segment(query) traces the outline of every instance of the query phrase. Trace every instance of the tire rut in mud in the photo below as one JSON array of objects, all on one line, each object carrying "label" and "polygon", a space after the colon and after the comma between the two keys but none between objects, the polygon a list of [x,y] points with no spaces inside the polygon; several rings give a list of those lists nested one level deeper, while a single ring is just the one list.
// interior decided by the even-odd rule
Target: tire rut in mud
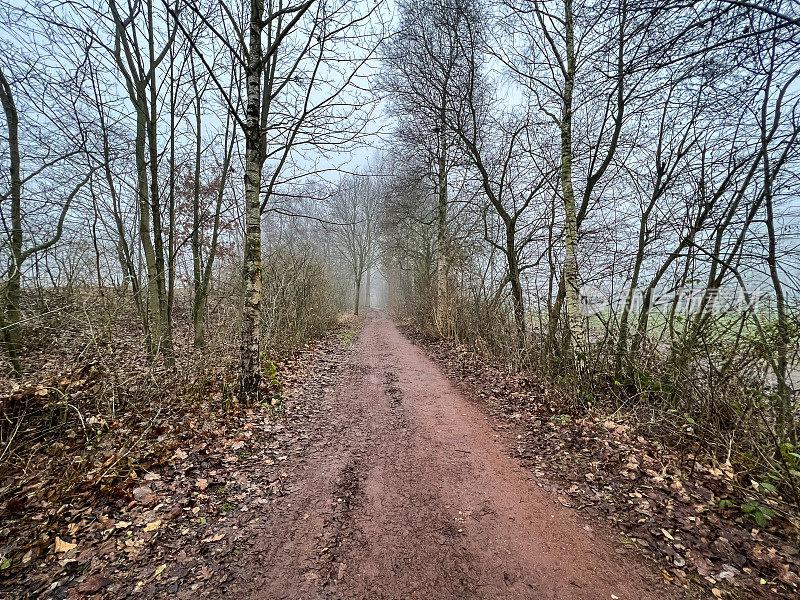
[{"label": "tire rut in mud", "polygon": [[342,546],[342,542],[352,537],[352,531],[354,523],[353,514],[363,500],[363,475],[361,471],[361,461],[360,457],[352,456],[338,476],[331,503],[331,515],[324,524],[319,553],[317,569],[323,589],[329,588],[332,583],[342,579],[346,566],[344,559],[346,551]]},{"label": "tire rut in mud", "polygon": [[395,385],[398,381],[397,375],[393,371],[389,370],[385,373],[384,381],[386,388],[386,393],[389,398],[391,408],[394,409],[400,405],[403,397],[402,389]]}]

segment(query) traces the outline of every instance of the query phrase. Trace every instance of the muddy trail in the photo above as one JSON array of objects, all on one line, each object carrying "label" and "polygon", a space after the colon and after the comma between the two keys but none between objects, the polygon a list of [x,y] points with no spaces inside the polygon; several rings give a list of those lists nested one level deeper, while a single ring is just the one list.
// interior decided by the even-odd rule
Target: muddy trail
[{"label": "muddy trail", "polygon": [[641,599],[670,597],[671,593],[660,580],[656,569],[614,542],[610,531],[559,505],[537,485],[532,476],[507,455],[505,440],[480,408],[465,398],[430,359],[398,332],[386,315],[371,313],[340,370],[335,384],[310,390],[307,400],[319,403],[308,426],[313,433],[303,459],[287,477],[283,501],[272,506],[264,518],[251,521],[249,537],[227,566],[227,584],[213,591],[214,597],[247,598],[420,598]]}]

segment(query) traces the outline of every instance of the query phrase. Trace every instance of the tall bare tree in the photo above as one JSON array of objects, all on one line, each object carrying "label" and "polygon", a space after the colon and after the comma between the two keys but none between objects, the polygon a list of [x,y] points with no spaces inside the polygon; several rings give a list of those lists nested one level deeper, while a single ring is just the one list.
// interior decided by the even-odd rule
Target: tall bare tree
[{"label": "tall bare tree", "polygon": [[[28,173],[23,175],[23,160],[21,148],[20,114],[11,79],[6,75],[5,65],[0,64],[0,99],[6,122],[9,157],[8,170],[9,189],[0,195],[0,216],[6,238],[4,245],[9,257],[8,266],[1,271],[0,297],[3,301],[0,323],[6,348],[13,370],[20,374],[22,367],[20,352],[21,337],[20,326],[22,318],[21,301],[22,293],[21,282],[26,263],[30,258],[47,250],[57,244],[63,235],[65,219],[76,197],[95,172],[93,168],[85,169],[83,174],[67,178],[67,190],[60,205],[51,208],[54,212],[55,230],[43,236],[35,236],[34,231],[35,225],[27,222],[26,213],[23,209],[24,188],[44,172],[56,168],[65,169],[68,175],[70,168],[70,162],[86,152],[85,131],[76,131],[76,142],[73,147],[62,152],[46,153],[37,166],[31,165]],[[43,83],[33,76],[33,68],[28,68],[28,84]],[[44,206],[48,204],[40,200],[35,202]]]},{"label": "tall bare tree", "polygon": [[331,229],[337,252],[349,270],[353,283],[353,314],[359,315],[364,277],[376,263],[381,204],[383,200],[383,191],[377,181],[365,175],[353,175],[342,182],[331,198],[331,222],[338,224]]},{"label": "tall bare tree", "polygon": [[[186,37],[208,71],[236,124],[240,127],[245,144],[244,171],[245,232],[243,266],[243,301],[240,370],[240,400],[247,405],[257,402],[261,389],[261,349],[260,345],[262,214],[281,201],[279,189],[284,181],[303,177],[293,169],[295,156],[304,149],[314,148],[320,150],[347,143],[363,129],[364,123],[359,114],[363,104],[345,96],[374,52],[380,37],[380,31],[367,26],[370,16],[379,13],[380,2],[369,6],[350,0],[342,0],[332,3],[310,0],[288,3],[278,0],[251,0],[242,16],[236,7],[223,2],[219,5],[220,17],[215,21],[192,4],[191,9],[215,38],[229,50],[236,66],[242,70],[244,86],[242,103],[237,89],[232,95],[214,71],[200,44],[191,36]],[[241,17],[247,25],[244,29],[239,26]]]},{"label": "tall bare tree", "polygon": [[473,0],[422,2],[418,0],[405,0],[399,4],[401,20],[397,33],[385,47],[383,59],[387,69],[383,77],[382,85],[390,95],[393,111],[402,123],[398,133],[414,154],[421,152],[425,168],[433,182],[437,202],[436,211],[437,235],[436,320],[441,333],[448,334],[452,327],[452,317],[448,295],[448,249],[449,175],[453,167],[461,161],[463,152],[457,147],[458,138],[448,126],[448,114],[458,108],[453,103],[452,91],[466,84],[469,67],[460,38],[468,35],[466,19],[471,18],[478,8]]}]

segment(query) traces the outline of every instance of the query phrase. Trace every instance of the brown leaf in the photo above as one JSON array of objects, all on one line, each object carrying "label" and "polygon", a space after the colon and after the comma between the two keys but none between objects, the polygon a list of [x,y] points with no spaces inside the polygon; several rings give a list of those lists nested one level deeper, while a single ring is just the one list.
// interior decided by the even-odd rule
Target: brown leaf
[{"label": "brown leaf", "polygon": [[144,527],[144,531],[146,532],[150,532],[155,531],[159,529],[161,525],[161,521],[160,520],[156,520],[149,523]]},{"label": "brown leaf", "polygon": [[199,574],[199,578],[203,580],[207,580],[211,578],[213,574],[212,570],[207,566],[203,566],[200,571]]},{"label": "brown leaf", "polygon": [[132,493],[133,496],[136,501],[141,502],[145,501],[145,500],[148,495],[152,495],[152,489],[147,486],[141,486],[134,489]]},{"label": "brown leaf", "polygon": [[76,548],[76,544],[70,543],[64,541],[59,537],[55,537],[55,553],[64,553]]},{"label": "brown leaf", "polygon": [[97,592],[110,583],[110,579],[100,574],[89,575],[83,582],[78,584],[70,590],[70,596],[76,597],[77,595],[92,594]]}]

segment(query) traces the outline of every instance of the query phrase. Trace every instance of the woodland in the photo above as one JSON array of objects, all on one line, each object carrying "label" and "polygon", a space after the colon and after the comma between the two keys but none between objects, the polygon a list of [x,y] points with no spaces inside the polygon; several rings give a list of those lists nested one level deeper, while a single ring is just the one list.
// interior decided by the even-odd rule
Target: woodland
[{"label": "woodland", "polygon": [[[800,576],[800,4],[785,0],[1,0],[0,19],[0,597],[180,597],[179,591],[239,595],[222,557],[184,567],[169,562],[194,544],[233,540],[232,515],[265,511],[290,498],[292,476],[303,480],[299,447],[361,422],[339,416],[328,414],[320,397],[351,385],[353,365],[385,342],[405,360],[412,353],[393,338],[395,326],[493,419],[515,459],[538,476],[557,503],[608,524],[631,552],[644,554],[669,594],[740,598],[796,598]],[[327,550],[349,537],[343,533],[316,553],[332,555],[321,580],[347,583],[350,562]],[[385,375],[388,396],[410,402],[412,390],[399,370]],[[261,486],[234,496],[237,473]]]}]

